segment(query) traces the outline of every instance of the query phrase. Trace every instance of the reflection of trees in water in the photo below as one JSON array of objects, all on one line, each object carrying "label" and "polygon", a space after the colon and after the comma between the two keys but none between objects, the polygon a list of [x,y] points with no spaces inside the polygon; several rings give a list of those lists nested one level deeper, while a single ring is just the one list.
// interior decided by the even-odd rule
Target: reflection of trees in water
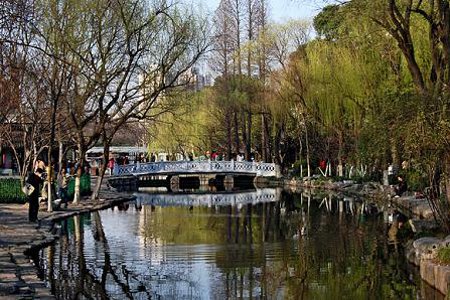
[{"label": "reflection of trees in water", "polygon": [[[119,293],[121,298],[133,299],[134,297],[130,287],[135,287],[138,292],[143,293],[151,299],[151,294],[147,289],[143,281],[139,279],[139,275],[132,273],[124,264],[119,267],[115,266],[111,258],[108,242],[103,227],[100,216],[98,212],[91,213],[92,219],[92,231],[95,242],[96,255],[103,259],[97,259],[95,263],[103,262],[103,266],[93,265],[88,266],[85,258],[84,239],[85,234],[83,225],[81,221],[82,217],[78,216],[73,217],[73,238],[70,237],[67,221],[62,223],[62,232],[60,241],[58,244],[50,246],[47,251],[47,279],[51,284],[52,294],[56,295],[61,299],[76,299],[81,298],[94,299],[110,299],[112,292],[116,297]],[[60,248],[55,250],[56,245]]]},{"label": "reflection of trees in water", "polygon": [[[331,197],[326,199],[327,207],[320,208],[320,204],[324,199],[313,199],[307,195],[285,195],[282,201],[253,206],[254,215],[251,219],[251,228],[257,228],[258,233],[253,235],[253,242],[250,248],[255,251],[250,257],[244,258],[249,252],[244,248],[239,248],[238,253],[228,251],[228,256],[218,255],[217,265],[226,273],[227,297],[241,297],[243,289],[254,296],[273,298],[277,297],[330,299],[342,296],[353,298],[403,298],[407,295],[412,298],[417,293],[417,289],[412,282],[408,282],[409,272],[405,269],[406,264],[401,249],[389,248],[387,241],[387,226],[382,219],[372,216],[369,224],[366,217],[361,215],[364,209],[363,203],[349,202],[341,202],[343,209],[339,210],[339,200]],[[267,258],[265,242],[276,242],[289,244],[283,247],[279,259],[273,260]],[[295,247],[297,255],[291,255],[287,248]],[[229,228],[228,232],[238,232]],[[234,226],[230,221],[227,226]],[[253,291],[252,287],[259,287]],[[239,239],[243,244],[244,239]],[[293,238],[294,244],[290,244]]]},{"label": "reflection of trees in water", "polygon": [[[400,249],[396,250],[388,246],[386,239],[387,227],[380,218],[372,218],[368,223],[356,213],[362,208],[355,203],[352,210],[339,212],[339,201],[329,195],[325,204],[323,197],[316,199],[309,194],[291,194],[283,193],[281,201],[237,206],[197,207],[153,207],[144,206],[140,214],[142,234],[145,248],[167,244],[185,244],[189,245],[210,244],[220,245],[215,252],[214,262],[221,272],[221,280],[217,281],[215,289],[227,298],[286,298],[290,299],[377,298],[387,298],[413,296],[417,288],[405,280],[408,276]],[[154,281],[126,267],[120,259],[111,258],[110,249],[99,214],[93,212],[91,219],[92,234],[95,241],[96,261],[87,263],[85,259],[85,246],[82,218],[74,219],[74,239],[62,234],[58,249],[51,248],[46,252],[49,257],[47,271],[55,293],[67,299],[76,295],[91,298],[107,299],[113,293],[127,298],[156,296],[159,291],[149,289]],[[69,280],[79,280],[74,286]],[[170,295],[175,295],[178,291],[172,290]],[[62,227],[68,233],[68,226]],[[180,278],[172,278],[174,283]]]},{"label": "reflection of trees in water", "polygon": [[310,234],[304,242],[308,245],[304,247],[305,255],[313,259],[306,259],[307,266],[299,264],[299,269],[303,269],[308,275],[309,284],[306,298],[333,298],[339,295],[346,295],[353,298],[402,298],[406,295],[413,297],[416,289],[411,282],[408,282],[408,274],[405,269],[404,255],[387,248],[386,225],[381,218],[373,217],[369,223],[357,213],[361,208],[361,203],[353,203],[353,209],[345,213],[339,212],[339,199],[333,199],[335,209],[326,209],[327,215],[319,205],[323,201],[321,197],[318,201],[312,201],[310,209]]}]

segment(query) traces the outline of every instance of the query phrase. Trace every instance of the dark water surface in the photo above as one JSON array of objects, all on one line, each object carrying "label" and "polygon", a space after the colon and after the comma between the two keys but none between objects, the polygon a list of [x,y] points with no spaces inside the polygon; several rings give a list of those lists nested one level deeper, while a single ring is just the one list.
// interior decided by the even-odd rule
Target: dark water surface
[{"label": "dark water surface", "polygon": [[238,194],[164,195],[139,194],[137,201],[111,209],[75,217],[58,224],[56,228],[60,235],[59,241],[41,251],[36,260],[38,270],[56,297],[62,299],[232,299],[238,298],[277,299],[444,299],[441,295],[421,281],[415,268],[405,262],[402,246],[389,234],[389,225],[382,213],[377,214],[367,203],[325,195],[290,193],[279,190],[266,189]]}]

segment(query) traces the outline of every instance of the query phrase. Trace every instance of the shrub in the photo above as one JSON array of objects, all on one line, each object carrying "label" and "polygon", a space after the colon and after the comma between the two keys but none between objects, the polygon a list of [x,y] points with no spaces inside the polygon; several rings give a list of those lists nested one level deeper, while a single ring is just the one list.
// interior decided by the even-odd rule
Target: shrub
[{"label": "shrub", "polygon": [[3,203],[25,203],[26,201],[26,195],[22,192],[21,188],[20,179],[18,178],[0,178],[0,202]]},{"label": "shrub", "polygon": [[427,182],[427,178],[420,173],[419,171],[412,169],[407,171],[406,175],[406,179],[408,187],[409,190],[414,191],[423,191],[428,184]]},{"label": "shrub", "polygon": [[304,160],[296,160],[292,166],[292,173],[295,177],[296,176],[302,177],[302,175],[300,171],[301,169],[301,165],[303,165],[303,171],[305,171],[305,164]]},{"label": "shrub", "polygon": [[[82,196],[89,195],[91,192],[91,179],[89,174],[82,174],[80,180],[80,192]],[[75,177],[71,177],[68,184],[68,195],[69,199],[73,199],[75,187]]]}]

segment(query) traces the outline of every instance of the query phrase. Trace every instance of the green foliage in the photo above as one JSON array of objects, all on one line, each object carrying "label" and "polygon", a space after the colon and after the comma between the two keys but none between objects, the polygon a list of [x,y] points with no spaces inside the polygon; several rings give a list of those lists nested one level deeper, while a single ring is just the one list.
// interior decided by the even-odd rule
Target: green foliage
[{"label": "green foliage", "polygon": [[[83,196],[89,195],[91,192],[91,178],[89,174],[82,174],[80,180],[80,194]],[[71,177],[68,184],[68,195],[69,199],[73,199],[75,187],[75,178]]]},{"label": "green foliage", "polygon": [[306,167],[306,162],[303,158],[303,160],[299,160],[295,161],[293,165],[292,166],[292,175],[297,176],[303,177],[303,174],[301,174],[301,165],[303,168],[303,173],[305,173]]},{"label": "green foliage", "polygon": [[172,113],[161,115],[157,123],[152,126],[149,131],[151,136],[149,143],[149,151],[154,152],[163,151],[169,153],[181,153],[185,154],[193,152],[196,155],[202,154],[205,149],[211,149],[207,136],[209,128],[213,127],[213,121],[210,116],[214,114],[215,108],[211,106],[210,100],[211,98],[211,93],[209,89],[205,89],[200,92],[180,92],[169,95]]},{"label": "green foliage", "polygon": [[313,25],[315,30],[319,35],[324,37],[328,40],[335,40],[338,36],[339,27],[342,22],[342,16],[339,14],[340,10],[340,5],[328,5],[323,8],[321,12],[314,17],[313,21]]},{"label": "green foliage", "polygon": [[427,178],[424,174],[424,172],[421,172],[415,169],[408,169],[406,173],[406,179],[407,185],[409,190],[414,191],[424,191],[425,187],[429,185]]},{"label": "green foliage", "polygon": [[443,247],[439,249],[438,248],[437,258],[440,263],[446,264],[450,264],[450,247]]},{"label": "green foliage", "polygon": [[16,178],[0,178],[0,203],[25,203],[26,199],[26,197],[21,190],[21,186],[20,179]]}]

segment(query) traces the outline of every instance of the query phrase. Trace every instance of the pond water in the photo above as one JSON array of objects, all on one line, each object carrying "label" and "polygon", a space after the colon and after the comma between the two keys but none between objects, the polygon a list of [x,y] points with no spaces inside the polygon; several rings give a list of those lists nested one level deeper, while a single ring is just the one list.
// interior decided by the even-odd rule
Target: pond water
[{"label": "pond water", "polygon": [[61,236],[57,242],[35,254],[34,258],[38,272],[58,299],[226,299],[233,298],[309,299],[444,299],[442,295],[420,280],[417,269],[405,261],[402,246],[392,234],[385,214],[378,208],[356,199],[339,197],[327,194],[295,193],[274,189],[265,189],[238,193],[210,194],[155,194],[139,193],[137,200],[114,208],[71,218],[56,225],[55,230]]}]

